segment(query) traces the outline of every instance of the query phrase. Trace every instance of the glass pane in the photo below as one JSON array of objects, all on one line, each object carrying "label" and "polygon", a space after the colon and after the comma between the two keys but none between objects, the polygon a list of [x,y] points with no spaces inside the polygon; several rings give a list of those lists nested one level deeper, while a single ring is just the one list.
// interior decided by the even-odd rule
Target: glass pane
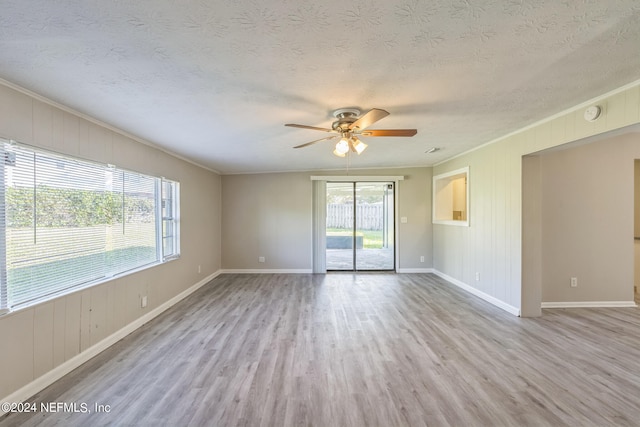
[{"label": "glass pane", "polygon": [[333,183],[327,182],[327,192],[326,241],[326,264],[327,270],[354,270],[354,239],[353,235],[354,229],[354,183]]},{"label": "glass pane", "polygon": [[162,246],[163,256],[165,259],[169,257],[175,256],[179,253],[178,246],[178,222],[177,213],[178,209],[177,204],[177,183],[172,181],[162,180],[162,237],[163,241]]},{"label": "glass pane", "polygon": [[356,270],[393,270],[395,265],[394,242],[394,187],[392,183],[357,182],[355,190],[356,194],[356,231],[355,235],[356,243]]},{"label": "glass pane", "polygon": [[26,148],[8,146],[8,150],[15,153],[15,162],[5,170],[5,179],[7,214],[6,245],[7,251],[7,279],[9,299],[14,305],[47,295],[66,288],[98,279],[105,275],[104,263],[105,229],[108,216],[103,210],[105,178],[104,168],[91,163],[85,163],[51,154],[36,153]]},{"label": "glass pane", "polygon": [[124,171],[116,171],[114,179],[114,186],[113,193],[118,201],[114,203],[120,211],[109,230],[110,234],[110,240],[106,250],[106,266],[110,274],[116,274],[158,261],[156,242],[155,178]]}]

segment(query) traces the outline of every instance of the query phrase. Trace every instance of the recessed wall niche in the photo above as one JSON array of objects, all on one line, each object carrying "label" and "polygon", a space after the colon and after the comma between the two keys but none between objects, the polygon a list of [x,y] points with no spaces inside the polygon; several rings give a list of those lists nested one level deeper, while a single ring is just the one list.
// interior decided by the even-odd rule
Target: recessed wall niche
[{"label": "recessed wall niche", "polygon": [[469,166],[442,174],[433,177],[433,224],[439,224],[465,226],[469,226]]}]

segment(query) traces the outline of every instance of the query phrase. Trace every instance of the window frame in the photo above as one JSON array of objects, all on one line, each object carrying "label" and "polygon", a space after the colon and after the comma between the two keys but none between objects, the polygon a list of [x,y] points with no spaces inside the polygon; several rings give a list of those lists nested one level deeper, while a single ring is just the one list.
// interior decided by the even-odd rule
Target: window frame
[{"label": "window frame", "polygon": [[[160,252],[160,258],[163,262],[179,258],[180,256],[180,228],[179,213],[180,209],[179,198],[179,182],[162,177],[157,181],[161,188],[156,194],[160,202],[156,204],[158,211],[157,220],[161,222],[157,229],[161,231],[158,235],[161,240],[158,245]],[[169,254],[165,253],[165,240],[169,237],[173,237],[171,245],[173,250]],[[165,184],[170,187],[171,198],[165,198],[164,194]],[[170,201],[170,216],[165,216],[165,204]],[[169,221],[171,234],[168,236],[168,231],[164,225],[164,221]]]},{"label": "window frame", "polygon": [[[113,165],[86,159],[22,143],[9,139],[0,137],[1,150],[4,154],[0,162],[0,178],[2,182],[0,186],[0,247],[0,315],[10,313],[84,289],[88,288],[162,264],[180,257],[179,197],[180,193],[179,181],[151,175],[136,171],[120,168]],[[155,261],[148,262],[131,268],[123,268],[107,275],[85,282],[72,284],[57,289],[53,286],[40,288],[40,292],[35,292],[33,297],[23,301],[13,302],[9,299],[10,295],[8,279],[7,248],[7,218],[8,206],[6,198],[7,190],[7,166],[11,164],[12,158],[9,151],[5,151],[7,146],[17,146],[21,149],[47,156],[57,157],[63,160],[88,165],[92,165],[107,169],[148,178],[154,181],[154,186],[155,221],[154,228],[156,252]],[[172,253],[165,255],[163,243],[164,238],[162,213],[162,189],[163,183],[169,185],[171,196],[171,204],[172,214],[169,219],[173,236]],[[100,253],[108,253],[105,247]],[[44,277],[53,277],[48,274]]]}]

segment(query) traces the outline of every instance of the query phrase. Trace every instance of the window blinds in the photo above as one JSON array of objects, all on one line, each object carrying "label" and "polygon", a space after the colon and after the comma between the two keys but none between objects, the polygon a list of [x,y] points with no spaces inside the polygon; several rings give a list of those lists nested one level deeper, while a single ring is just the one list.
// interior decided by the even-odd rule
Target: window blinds
[{"label": "window blinds", "polygon": [[177,183],[170,181],[162,180],[162,241],[163,255],[165,260],[177,256],[179,251],[178,244],[178,229],[177,210],[178,200],[177,202],[178,187]]},{"label": "window blinds", "polygon": [[0,308],[19,305],[54,294],[67,289],[105,279],[161,260],[163,255],[158,236],[159,195],[160,179],[56,154],[39,151],[21,145],[4,143],[2,152],[4,159],[0,168],[4,181],[0,196],[3,206],[0,210],[0,238],[5,242],[0,248]]}]

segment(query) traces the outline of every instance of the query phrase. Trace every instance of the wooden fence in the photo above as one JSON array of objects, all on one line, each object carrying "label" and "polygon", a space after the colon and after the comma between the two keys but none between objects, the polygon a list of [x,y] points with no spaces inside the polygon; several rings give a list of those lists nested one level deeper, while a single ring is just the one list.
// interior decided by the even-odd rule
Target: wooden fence
[{"label": "wooden fence", "polygon": [[[357,227],[364,230],[382,230],[384,225],[384,210],[382,204],[358,204],[356,207],[356,213],[358,222]],[[327,204],[327,209],[326,228],[353,228],[353,204]]]}]

